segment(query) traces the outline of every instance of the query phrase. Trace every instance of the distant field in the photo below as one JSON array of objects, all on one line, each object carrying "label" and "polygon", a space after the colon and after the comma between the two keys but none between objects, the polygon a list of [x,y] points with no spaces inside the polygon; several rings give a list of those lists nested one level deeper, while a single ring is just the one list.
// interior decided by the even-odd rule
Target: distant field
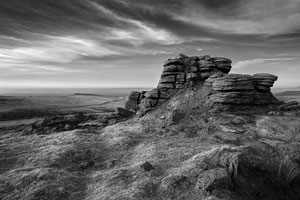
[{"label": "distant field", "polygon": [[274,87],[273,89],[272,87],[272,92],[275,94],[287,91],[300,91],[300,87],[286,87],[282,88]]},{"label": "distant field", "polygon": [[[68,114],[81,112],[86,113],[90,113],[113,112],[116,107],[123,107],[126,101],[126,96],[133,90],[148,90],[144,88],[133,88],[119,89],[115,88],[113,89],[100,89],[74,90],[75,93],[70,93],[70,90],[66,91],[69,93],[62,93],[64,90],[53,91],[49,93],[37,93],[37,91],[30,93],[12,93],[0,96],[0,126],[2,126],[9,123],[5,123],[5,121],[9,121],[18,120],[18,123],[25,123],[29,120],[42,118],[48,116],[52,116],[62,114]],[[272,91],[277,98],[283,101],[300,101],[300,88],[274,88]],[[16,122],[9,122],[14,123]]]},{"label": "distant field", "polygon": [[278,92],[274,94],[279,100],[284,101],[296,101],[300,102],[300,89],[298,90],[291,90]]},{"label": "distant field", "polygon": [[282,92],[275,94],[278,96],[300,96],[300,91],[286,91]]},{"label": "distant field", "polygon": [[15,120],[28,119],[40,117],[51,116],[61,114],[65,114],[82,112],[86,113],[107,112],[112,112],[117,107],[121,107],[125,104],[126,98],[125,96],[110,96],[91,94],[87,94],[79,93],[81,94],[65,95],[61,94],[57,95],[53,94],[52,96],[43,94],[11,96],[0,96],[0,121]]},{"label": "distant field", "polygon": [[128,94],[132,91],[140,91],[149,90],[152,88],[47,88],[39,89],[35,88],[25,89],[6,89],[0,88],[0,95],[17,96],[26,96],[30,95],[35,96],[60,96],[71,95],[76,93],[80,94],[84,94],[97,95],[115,97],[128,96]]}]

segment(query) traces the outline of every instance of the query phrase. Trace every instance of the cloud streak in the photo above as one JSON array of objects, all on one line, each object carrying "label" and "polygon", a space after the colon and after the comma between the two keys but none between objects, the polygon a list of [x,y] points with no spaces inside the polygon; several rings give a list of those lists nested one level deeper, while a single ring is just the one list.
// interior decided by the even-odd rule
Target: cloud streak
[{"label": "cloud streak", "polygon": [[300,60],[300,57],[296,57],[292,58],[261,58],[249,60],[240,61],[235,64],[234,63],[234,68],[239,69],[253,65],[259,65],[257,64],[267,63],[282,62],[298,60]]},{"label": "cloud streak", "polygon": [[[140,84],[143,80],[142,76],[147,72],[154,81],[144,81],[144,85],[155,86],[155,77],[159,76],[161,64],[164,60],[181,52],[188,54],[210,54],[218,56],[227,56],[237,62],[234,67],[242,71],[256,65],[264,67],[268,64],[276,65],[280,63],[297,70],[298,59],[294,59],[294,55],[299,55],[300,35],[299,23],[300,19],[300,0],[244,0],[188,0],[184,1],[176,0],[132,0],[128,1],[114,0],[63,0],[57,1],[35,0],[26,1],[16,0],[0,1],[0,78],[4,80],[13,79],[17,81],[21,75],[24,79],[18,80],[30,82],[32,78],[40,81],[55,80],[71,85],[80,79],[83,84],[88,83],[101,85],[114,84],[118,80],[118,84],[130,86],[136,84],[128,80],[127,76],[135,75],[136,83]],[[280,67],[276,67],[276,72],[281,73]],[[64,79],[59,74],[64,75]]]}]

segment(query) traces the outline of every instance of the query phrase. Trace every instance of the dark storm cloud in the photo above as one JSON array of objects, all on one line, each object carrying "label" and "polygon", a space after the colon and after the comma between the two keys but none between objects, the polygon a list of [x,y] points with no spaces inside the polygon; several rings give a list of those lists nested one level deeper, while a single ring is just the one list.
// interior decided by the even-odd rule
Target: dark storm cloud
[{"label": "dark storm cloud", "polygon": [[[145,66],[151,63],[154,57],[165,58],[170,57],[182,51],[188,54],[200,54],[200,50],[210,54],[224,55],[241,62],[245,66],[249,63],[254,63],[263,59],[265,63],[274,60],[274,55],[284,55],[288,58],[293,58],[299,54],[300,32],[299,22],[300,18],[300,2],[296,0],[244,0],[151,0],[58,0],[6,0],[0,2],[0,73],[5,75],[39,73],[78,73],[83,67],[87,71],[92,68],[91,73],[98,67],[104,73],[106,68],[113,68],[117,66],[127,67],[141,72]],[[255,62],[247,62],[252,59]],[[119,74],[117,78],[123,78]],[[288,61],[296,61],[292,59]]]}]

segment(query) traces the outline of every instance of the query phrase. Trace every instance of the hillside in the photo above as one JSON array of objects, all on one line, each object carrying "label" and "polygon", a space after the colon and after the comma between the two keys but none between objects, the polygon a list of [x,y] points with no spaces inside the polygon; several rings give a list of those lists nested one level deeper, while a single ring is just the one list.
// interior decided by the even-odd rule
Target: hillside
[{"label": "hillside", "polygon": [[277,93],[273,94],[280,100],[285,101],[296,101],[300,102],[300,91],[285,91]]},{"label": "hillside", "polygon": [[276,96],[300,96],[300,91],[283,91],[285,92],[276,93]]},{"label": "hillside", "polygon": [[[300,199],[300,133],[299,106],[298,102],[281,102],[274,97],[270,89],[278,77],[271,74],[242,75],[229,73],[231,68],[231,59],[204,56],[200,57],[179,56],[165,63],[158,87],[148,91],[135,91],[131,93],[125,106],[127,110],[117,109],[118,113],[109,114],[101,119],[83,115],[74,119],[83,121],[86,125],[72,130],[54,129],[61,126],[62,120],[52,124],[56,127],[42,131],[47,123],[43,121],[25,130],[21,128],[3,132],[0,137],[0,189],[0,199],[7,200],[23,199],[28,200],[48,199],[55,200],[141,200],[145,199],[162,200],[230,199],[261,200]],[[63,124],[68,120],[75,120],[72,118],[63,118]],[[102,126],[89,126],[101,122]]]}]

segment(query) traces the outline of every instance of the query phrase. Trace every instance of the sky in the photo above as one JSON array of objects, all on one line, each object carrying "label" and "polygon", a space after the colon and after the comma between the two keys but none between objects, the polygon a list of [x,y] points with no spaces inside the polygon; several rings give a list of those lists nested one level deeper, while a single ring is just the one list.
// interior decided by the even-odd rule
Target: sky
[{"label": "sky", "polygon": [[275,87],[287,87],[300,86],[300,0],[171,0],[0,0],[0,88],[29,88],[98,87],[155,87],[159,79],[164,61],[181,53],[188,55],[206,55],[227,57],[233,61],[232,73],[253,74],[261,72],[266,72],[278,75],[280,79],[276,82]]}]

